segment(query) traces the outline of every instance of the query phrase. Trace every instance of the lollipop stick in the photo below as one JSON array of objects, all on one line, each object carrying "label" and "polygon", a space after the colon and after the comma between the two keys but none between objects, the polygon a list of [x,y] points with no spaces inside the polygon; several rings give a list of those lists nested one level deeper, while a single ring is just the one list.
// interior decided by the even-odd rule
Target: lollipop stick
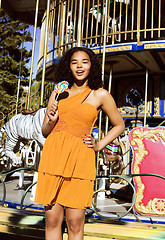
[{"label": "lollipop stick", "polygon": [[57,93],[56,97],[55,95],[55,100],[58,101],[59,93]]}]

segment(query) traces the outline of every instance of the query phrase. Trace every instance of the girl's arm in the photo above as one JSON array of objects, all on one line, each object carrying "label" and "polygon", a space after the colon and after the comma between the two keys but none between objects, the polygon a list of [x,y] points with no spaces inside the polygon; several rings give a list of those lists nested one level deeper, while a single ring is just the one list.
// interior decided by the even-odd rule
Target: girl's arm
[{"label": "girl's arm", "polygon": [[112,126],[111,130],[107,133],[107,135],[98,142],[95,142],[92,136],[88,135],[86,139],[85,143],[88,144],[88,147],[92,147],[95,151],[99,151],[103,149],[109,142],[111,142],[123,132],[125,128],[125,125],[123,120],[118,110],[114,100],[110,93],[104,89],[98,89],[97,92],[96,96],[99,100],[99,104],[104,112],[106,113],[109,118],[112,125]]},{"label": "girl's arm", "polygon": [[57,121],[58,117],[58,103],[59,102],[55,101],[55,97],[56,93],[53,91],[49,99],[45,116],[42,127],[42,133],[44,137],[47,137],[50,133],[54,126]]}]

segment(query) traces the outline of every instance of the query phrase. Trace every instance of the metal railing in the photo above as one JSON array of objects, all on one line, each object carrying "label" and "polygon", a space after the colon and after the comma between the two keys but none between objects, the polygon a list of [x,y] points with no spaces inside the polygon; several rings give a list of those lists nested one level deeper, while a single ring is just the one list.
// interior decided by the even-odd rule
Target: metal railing
[{"label": "metal railing", "polygon": [[[11,175],[17,172],[20,172],[21,170],[29,172],[36,172],[37,170],[31,167],[22,167],[6,172],[0,173],[0,181],[2,185],[3,190],[1,204],[2,208],[5,204],[6,198],[6,188],[5,181],[7,176],[10,175]],[[23,207],[23,204],[25,197],[28,192],[36,183],[36,182],[32,183],[31,183],[24,192],[21,199],[20,204],[20,209],[24,208]]]},{"label": "metal railing", "polygon": [[[102,0],[79,0],[81,1],[73,0],[55,0],[51,2],[50,8],[47,44],[47,62],[51,63],[54,59],[58,58],[68,49],[74,46],[85,46],[90,48],[95,46],[112,45],[129,42],[136,42],[139,46],[142,41],[150,41],[162,39],[165,37],[165,14],[163,10],[165,6],[164,1],[160,0],[108,0],[110,1]],[[38,68],[42,67],[43,61],[43,54],[45,30],[45,26],[47,17],[45,12],[42,20],[39,57]],[[106,23],[106,38],[104,42],[104,27]]]}]

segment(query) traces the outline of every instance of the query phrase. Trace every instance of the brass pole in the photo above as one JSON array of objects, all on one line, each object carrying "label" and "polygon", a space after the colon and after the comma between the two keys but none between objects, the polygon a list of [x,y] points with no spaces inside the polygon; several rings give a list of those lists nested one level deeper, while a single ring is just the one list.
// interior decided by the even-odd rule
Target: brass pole
[{"label": "brass pole", "polygon": [[[112,79],[112,67],[110,64],[110,68],[109,81],[108,92],[111,93]],[[105,136],[108,132],[108,124],[109,120],[108,116],[106,116],[106,120],[105,131]]]},{"label": "brass pole", "polygon": [[31,88],[32,78],[33,70],[34,54],[35,46],[36,36],[37,22],[38,16],[39,0],[37,0],[36,5],[35,19],[34,32],[33,39],[32,54],[31,62],[30,75],[29,82],[28,97],[27,108],[30,108],[30,100]]},{"label": "brass pole", "polygon": [[60,36],[60,21],[61,13],[60,15],[61,11],[61,3],[59,3],[58,8],[58,16],[57,25],[56,29],[57,27],[56,34],[57,38],[56,39],[55,46],[56,52],[56,56],[57,54],[59,58],[60,53],[59,55],[59,50]]},{"label": "brass pole", "polygon": [[96,34],[95,43],[97,46],[98,40],[98,30],[99,16],[99,0],[97,0],[97,13],[96,26]]},{"label": "brass pole", "polygon": [[53,11],[53,7],[52,5],[49,19],[49,48],[48,52],[50,52],[49,55],[49,61],[53,59],[52,55],[53,51],[52,52],[53,48],[53,33],[52,35],[53,31],[53,15],[54,9]]},{"label": "brass pole", "polygon": [[[69,43],[74,41],[74,35],[73,37],[74,31],[74,29],[72,29],[73,33],[72,34],[70,30],[69,35],[69,42],[68,40]],[[71,12],[70,23],[73,23],[73,15],[72,17],[73,9],[73,4],[74,6],[73,0],[71,2],[71,11],[70,9]],[[74,23],[73,26],[74,28]]]},{"label": "brass pole", "polygon": [[160,33],[161,21],[161,0],[159,0],[159,9],[158,22],[158,30],[159,28],[158,33],[158,37],[160,37]]},{"label": "brass pole", "polygon": [[151,38],[153,38],[153,34],[154,20],[154,0],[152,0],[152,6],[151,19]]},{"label": "brass pole", "polygon": [[134,0],[132,0],[132,21],[131,34],[131,39],[133,39],[133,35],[134,25]]},{"label": "brass pole", "polygon": [[54,43],[55,45],[54,39],[55,25],[54,18],[55,20],[55,5],[53,5],[52,12],[52,23],[51,36],[51,40],[52,42],[51,47],[52,45],[51,50],[53,50],[52,53],[52,59],[56,58],[54,56],[55,51],[54,50]]},{"label": "brass pole", "polygon": [[145,29],[144,34],[144,38],[146,38],[146,34],[147,24],[147,0],[145,0],[145,16],[144,29]]},{"label": "brass pole", "polygon": [[[93,33],[93,22],[94,18],[92,17],[91,27],[90,32],[91,30],[90,39],[90,45],[92,45],[92,43],[93,37],[92,39]],[[94,0],[93,0],[92,7],[93,11],[94,9]]]},{"label": "brass pole", "polygon": [[[74,42],[76,37],[76,33],[75,35],[76,31],[76,27],[77,15],[77,0],[74,0],[73,7],[74,5],[74,14],[73,27],[73,40],[72,41]],[[74,44],[73,46],[75,46]]]},{"label": "brass pole", "polygon": [[144,128],[146,125],[146,118],[147,104],[147,96],[148,82],[148,69],[146,69],[146,77],[145,90],[145,107],[144,120]]},{"label": "brass pole", "polygon": [[[121,42],[121,26],[122,20],[121,22],[122,12],[122,1],[120,1],[120,5],[119,18],[119,33],[120,33],[118,37],[118,41]],[[135,0],[133,0],[133,1],[134,1]]]},{"label": "brass pole", "polygon": [[128,0],[126,0],[126,7],[125,20],[125,40],[127,40],[127,30],[128,16]]},{"label": "brass pole", "polygon": [[107,23],[107,12],[108,0],[106,0],[105,12],[105,16],[104,29],[104,36],[103,47],[103,51],[102,66],[102,80],[104,83],[104,75],[105,61],[105,53],[106,41],[106,37]]},{"label": "brass pole", "polygon": [[[114,44],[115,40],[115,26],[113,20],[112,23],[112,34],[113,32],[112,39],[112,46]],[[116,15],[115,17],[116,13],[115,15],[116,11],[116,3],[114,0],[114,4],[113,15],[113,19],[116,19]]]},{"label": "brass pole", "polygon": [[[96,174],[98,177],[99,173],[99,156],[100,152],[98,151],[96,154]],[[99,132],[98,139],[100,142],[101,136],[101,129],[102,115],[102,111],[100,111],[99,116]],[[98,187],[98,180],[96,177],[95,184],[95,191],[97,191]]]},{"label": "brass pole", "polygon": [[77,42],[77,46],[80,47],[81,45],[81,35],[82,25],[81,27],[82,19],[81,15],[82,13],[82,0],[80,0],[79,3],[79,10],[78,25],[78,33],[77,40],[78,38]]},{"label": "brass pole", "polygon": [[68,1],[67,5],[66,16],[67,14],[66,19],[66,37],[65,44],[66,42],[65,49],[66,52],[68,46],[67,44],[69,43],[69,34],[71,30],[71,28],[69,32],[68,27],[69,15],[69,11],[70,1]]},{"label": "brass pole", "polygon": [[141,13],[140,15],[141,11],[141,0],[138,0],[137,13],[137,43],[139,46],[140,40],[140,24],[141,20],[140,22]]},{"label": "brass pole", "polygon": [[40,40],[39,55],[38,66],[38,70],[42,64],[43,58],[42,59],[43,55],[43,44],[44,30],[45,29],[44,26],[44,21],[42,21],[41,27]]},{"label": "brass pole", "polygon": [[[66,6],[66,2],[63,2],[62,5],[62,17],[61,22],[62,26],[61,37],[61,47],[64,43],[64,35],[65,21]],[[62,51],[62,48],[61,49]]]},{"label": "brass pole", "polygon": [[19,99],[20,87],[21,77],[21,73],[22,61],[23,47],[24,40],[23,38],[22,44],[21,53],[21,57],[19,67],[19,76],[17,88],[17,93],[16,108],[16,115],[18,111],[18,103]]},{"label": "brass pole", "polygon": [[88,42],[87,42],[89,27],[88,28],[89,22],[89,13],[90,5],[90,1],[88,0],[87,11],[87,15],[86,20],[87,18],[86,23],[86,27],[87,25],[86,30],[86,39],[85,44],[87,45]]},{"label": "brass pole", "polygon": [[[102,80],[104,83],[104,72],[105,58],[105,54],[106,38],[107,22],[107,12],[108,0],[106,0],[105,13],[104,31],[104,37],[103,52],[102,67]],[[102,110],[99,114],[99,141],[101,138],[101,130],[102,114]],[[99,152],[97,152],[96,159],[96,172],[98,176],[99,170]],[[97,190],[98,186],[98,179],[96,179],[95,186],[95,190]]]},{"label": "brass pole", "polygon": [[59,25],[59,35],[57,35],[58,39],[58,57],[60,57],[62,55],[61,42],[63,32],[62,31],[62,25],[63,11],[63,4],[62,0],[59,0],[59,14],[58,12],[59,18],[59,23],[58,21]]},{"label": "brass pole", "polygon": [[102,37],[104,33],[103,34],[104,24],[104,18],[105,20],[104,16],[105,14],[104,10],[105,8],[104,7],[106,3],[105,4],[105,0],[102,1],[102,7],[103,5],[102,9],[102,13],[101,17],[102,21],[100,22],[102,22],[101,33],[101,40],[100,44],[103,45],[103,37]]},{"label": "brass pole", "polygon": [[46,64],[47,52],[47,46],[48,30],[49,18],[50,4],[50,0],[47,0],[47,14],[46,21],[45,32],[44,47],[43,63],[42,76],[41,91],[40,107],[44,106],[43,105],[43,101],[44,89],[45,73]]}]

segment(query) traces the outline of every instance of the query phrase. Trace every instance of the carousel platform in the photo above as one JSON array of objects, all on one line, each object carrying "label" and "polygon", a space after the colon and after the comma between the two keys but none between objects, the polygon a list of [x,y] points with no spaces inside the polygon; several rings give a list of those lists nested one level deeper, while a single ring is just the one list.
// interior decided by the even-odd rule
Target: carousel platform
[{"label": "carousel platform", "polygon": [[[130,212],[119,220],[112,220],[112,217],[117,216],[114,214],[122,215],[131,204],[130,202],[113,198],[107,198],[105,199],[99,199],[99,206],[102,214],[104,213],[105,218],[102,218],[90,209],[87,209],[86,216],[84,239],[98,240],[109,239],[149,239],[165,239],[165,216],[138,216],[141,222],[138,222],[131,210]],[[1,204],[0,211],[0,240],[16,240],[19,236],[19,240],[44,239],[45,229],[44,209],[42,205],[35,204],[32,198],[32,191],[30,191],[24,196],[25,191],[32,181],[32,177],[30,174],[24,177],[24,184],[23,188],[19,188],[19,176],[15,176],[11,177],[5,181],[6,197],[3,206],[2,205],[4,187],[2,183],[0,185],[0,200]],[[64,218],[63,231],[64,240],[67,239],[67,230]]]},{"label": "carousel platform", "polygon": [[[141,240],[139,239],[152,240],[165,239],[165,225],[155,224],[128,222],[122,221],[116,222],[94,219],[86,219],[84,237],[85,240],[96,240],[112,239],[121,240],[130,239]],[[19,238],[19,240],[25,240],[44,239],[44,234],[45,234],[44,230],[45,226],[44,219],[44,214],[42,213],[32,211],[13,209],[4,207],[0,207],[0,239],[5,240],[9,239],[11,240],[15,240]],[[63,239],[66,240],[67,238],[67,228],[64,229]]]}]

